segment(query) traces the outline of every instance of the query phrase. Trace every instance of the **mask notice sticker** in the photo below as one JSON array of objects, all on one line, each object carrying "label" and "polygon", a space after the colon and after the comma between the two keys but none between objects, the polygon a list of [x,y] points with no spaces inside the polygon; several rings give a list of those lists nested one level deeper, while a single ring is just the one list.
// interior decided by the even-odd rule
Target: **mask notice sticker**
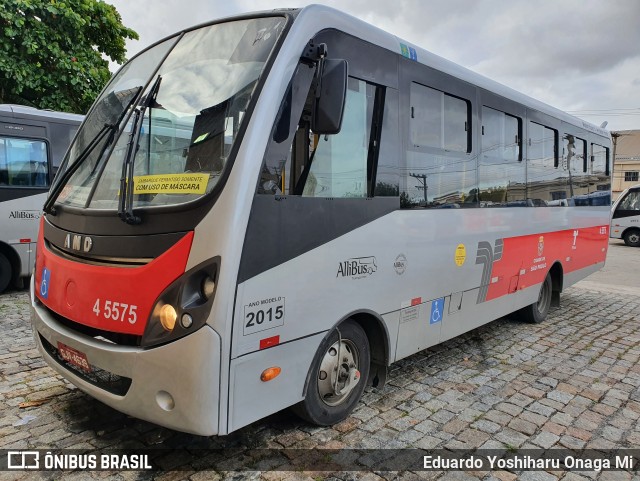
[{"label": "mask notice sticker", "polygon": [[184,173],[180,174],[168,174],[156,175],[134,176],[134,195],[147,194],[199,194],[201,195],[205,193],[209,178],[209,174],[201,173]]}]

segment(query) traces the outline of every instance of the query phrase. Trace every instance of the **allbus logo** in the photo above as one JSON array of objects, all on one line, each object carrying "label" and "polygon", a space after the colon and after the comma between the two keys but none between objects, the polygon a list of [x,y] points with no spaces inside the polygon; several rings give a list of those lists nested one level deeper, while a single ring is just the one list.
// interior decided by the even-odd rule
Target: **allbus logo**
[{"label": "allbus logo", "polygon": [[350,277],[354,279],[357,279],[369,276],[377,270],[376,258],[372,256],[367,257],[353,258],[340,262],[337,271],[336,277]]},{"label": "allbus logo", "polygon": [[64,245],[65,248],[84,252],[88,252],[91,250],[93,243],[92,238],[88,236],[77,235],[67,234],[65,238]]},{"label": "allbus logo", "polygon": [[34,219],[36,220],[40,218],[40,211],[34,210],[23,210],[21,211],[11,211],[9,215],[9,219]]}]

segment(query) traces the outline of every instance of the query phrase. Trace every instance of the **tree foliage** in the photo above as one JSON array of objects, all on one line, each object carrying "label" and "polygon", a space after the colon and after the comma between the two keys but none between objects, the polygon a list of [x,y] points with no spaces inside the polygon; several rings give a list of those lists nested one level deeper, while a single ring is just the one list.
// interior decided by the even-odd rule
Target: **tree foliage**
[{"label": "tree foliage", "polygon": [[115,7],[98,0],[0,0],[0,103],[17,103],[41,108],[80,113],[85,113],[110,77],[109,63],[105,56],[118,63],[125,62],[125,39],[138,39],[137,33],[123,25],[121,18]]}]

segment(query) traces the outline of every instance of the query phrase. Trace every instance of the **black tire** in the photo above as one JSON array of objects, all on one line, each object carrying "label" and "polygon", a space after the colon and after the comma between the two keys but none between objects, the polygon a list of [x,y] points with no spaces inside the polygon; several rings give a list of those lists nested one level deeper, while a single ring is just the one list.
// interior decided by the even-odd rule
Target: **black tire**
[{"label": "black tire", "polygon": [[546,318],[550,309],[552,296],[552,282],[551,277],[548,273],[545,279],[541,286],[538,301],[522,309],[518,313],[518,317],[525,322],[537,324],[543,322]]},{"label": "black tire", "polygon": [[640,231],[636,229],[631,229],[626,231],[623,238],[626,245],[633,247],[640,247]]},{"label": "black tire", "polygon": [[[370,350],[368,338],[363,329],[354,320],[347,320],[324,339],[315,355],[311,368],[309,382],[305,399],[292,408],[297,415],[309,422],[321,426],[327,426],[335,424],[345,419],[352,411],[358,403],[364,391],[369,372],[370,362]],[[360,372],[359,380],[350,391],[341,396],[332,395],[327,393],[327,384],[333,377],[321,369],[324,362],[324,367],[331,365],[332,356],[338,355],[336,351],[338,344],[338,329],[342,341],[341,356],[352,368],[356,368]],[[340,373],[346,374],[346,362],[337,363]],[[344,379],[339,377],[339,383],[344,385]]]},{"label": "black tire", "polygon": [[4,292],[4,291],[8,286],[11,281],[12,277],[12,268],[11,264],[8,259],[4,255],[0,253],[0,293]]}]

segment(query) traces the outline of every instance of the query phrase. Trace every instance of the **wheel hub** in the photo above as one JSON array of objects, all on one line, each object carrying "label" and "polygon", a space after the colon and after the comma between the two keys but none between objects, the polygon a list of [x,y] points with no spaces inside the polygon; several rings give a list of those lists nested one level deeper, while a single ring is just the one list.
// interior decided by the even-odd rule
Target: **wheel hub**
[{"label": "wheel hub", "polygon": [[359,382],[360,378],[358,354],[354,344],[348,338],[341,341],[337,341],[329,347],[322,360],[318,374],[318,390],[320,397],[324,403],[330,406],[336,406],[345,400]]}]

